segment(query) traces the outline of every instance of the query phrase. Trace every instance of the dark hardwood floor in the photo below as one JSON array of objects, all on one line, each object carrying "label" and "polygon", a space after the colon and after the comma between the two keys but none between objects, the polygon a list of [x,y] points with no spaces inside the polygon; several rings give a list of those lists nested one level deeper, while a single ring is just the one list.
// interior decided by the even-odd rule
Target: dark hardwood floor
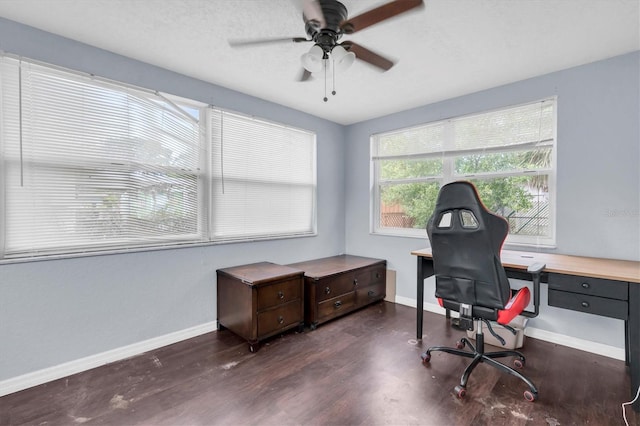
[{"label": "dark hardwood floor", "polygon": [[[425,334],[422,342],[415,342],[415,309],[386,302],[380,302],[347,316],[319,326],[317,330],[300,333],[291,332],[270,340],[256,353],[249,353],[247,344],[229,331],[214,332],[121,361],[0,398],[0,425],[61,425],[86,424],[124,425],[239,425],[248,424],[271,425],[297,424],[314,425],[415,425],[623,425],[621,403],[629,400],[629,379],[623,362],[528,338],[522,351],[527,357],[525,372],[539,387],[539,400],[531,404],[521,396],[526,387],[517,379],[482,364],[472,373],[466,397],[460,401],[452,392],[468,360],[441,353],[434,353],[429,365],[422,365],[420,354],[427,346],[440,344],[453,345],[463,333],[450,327],[442,316],[425,312]],[[631,425],[638,425],[639,416],[627,407],[627,417]]]}]

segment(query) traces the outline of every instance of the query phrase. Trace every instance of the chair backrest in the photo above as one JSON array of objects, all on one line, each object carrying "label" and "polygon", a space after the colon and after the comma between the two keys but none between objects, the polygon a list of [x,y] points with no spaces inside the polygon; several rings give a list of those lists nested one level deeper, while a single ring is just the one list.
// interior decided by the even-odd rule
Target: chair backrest
[{"label": "chair backrest", "polygon": [[490,308],[503,309],[510,298],[510,284],[500,260],[500,252],[508,231],[508,224],[505,219],[488,211],[481,201],[474,185],[464,180],[443,185],[439,193],[434,212],[427,225],[427,233],[431,243],[436,281],[436,297],[451,301]]}]

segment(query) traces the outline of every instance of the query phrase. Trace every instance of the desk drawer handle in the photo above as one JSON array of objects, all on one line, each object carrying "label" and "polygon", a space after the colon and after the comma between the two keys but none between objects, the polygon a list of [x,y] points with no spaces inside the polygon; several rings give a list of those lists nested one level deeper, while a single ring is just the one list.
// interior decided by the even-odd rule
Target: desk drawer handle
[{"label": "desk drawer handle", "polygon": [[589,308],[590,306],[590,304],[588,302],[584,301],[581,304],[581,306],[584,308]]},{"label": "desk drawer handle", "polygon": [[278,319],[278,324],[283,324],[284,320],[283,316],[279,316]]},{"label": "desk drawer handle", "polygon": [[334,307],[337,309],[341,307],[342,303],[341,301],[337,301],[334,303]]},{"label": "desk drawer handle", "polygon": [[583,282],[581,285],[582,288],[584,289],[588,289],[590,288],[590,284],[587,282]]},{"label": "desk drawer handle", "polygon": [[326,287],[324,291],[327,295],[331,293],[331,291],[330,287]]},{"label": "desk drawer handle", "polygon": [[278,291],[278,298],[280,299],[284,299],[284,293],[282,291]]}]

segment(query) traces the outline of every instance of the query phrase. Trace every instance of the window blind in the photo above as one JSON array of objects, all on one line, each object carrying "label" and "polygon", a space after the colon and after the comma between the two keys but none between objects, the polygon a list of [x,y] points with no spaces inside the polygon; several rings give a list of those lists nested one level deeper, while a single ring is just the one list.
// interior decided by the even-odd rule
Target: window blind
[{"label": "window blind", "polygon": [[458,117],[403,130],[376,135],[372,137],[376,142],[373,160],[409,158],[428,158],[484,152],[527,150],[542,146],[547,147],[553,145],[554,135],[555,104],[551,99],[473,115]]},{"label": "window blind", "polygon": [[202,179],[200,175],[200,126],[196,117],[189,117],[174,104],[159,95],[12,58],[4,57],[1,61],[0,101],[2,108],[0,142],[3,163],[4,213],[4,256],[30,255],[152,245],[202,239],[205,228],[198,200]]},{"label": "window blind", "polygon": [[315,233],[316,169],[316,142],[314,133],[247,116],[213,108],[210,112],[212,134],[211,139],[212,196],[211,201],[212,218],[211,233],[213,241],[291,236]]}]

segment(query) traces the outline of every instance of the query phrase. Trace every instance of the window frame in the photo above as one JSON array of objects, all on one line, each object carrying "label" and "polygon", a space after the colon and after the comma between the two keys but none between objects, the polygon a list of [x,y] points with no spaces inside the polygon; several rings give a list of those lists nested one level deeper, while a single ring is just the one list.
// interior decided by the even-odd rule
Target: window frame
[{"label": "window frame", "polygon": [[[386,186],[397,184],[410,183],[437,184],[439,189],[446,184],[458,180],[486,180],[522,176],[530,176],[543,174],[548,176],[549,236],[532,236],[509,234],[505,243],[511,245],[529,247],[556,247],[556,203],[557,187],[556,183],[557,167],[557,114],[558,108],[557,95],[538,100],[482,111],[374,134],[370,138],[370,180],[371,184],[370,211],[370,234],[427,239],[426,225],[420,228],[409,228],[381,226],[382,200],[381,190]],[[520,170],[461,174],[455,172],[455,161],[459,154],[467,154],[495,152],[523,151],[526,144],[511,147],[507,146],[492,147],[487,149],[453,150],[452,123],[458,120],[497,113],[526,106],[540,104],[551,101],[553,106],[552,121],[552,135],[549,140],[535,141],[528,145],[536,146],[542,143],[551,146],[551,161],[548,167],[531,170]],[[439,151],[423,152],[395,157],[399,159],[428,158],[439,158],[442,162],[441,172],[428,176],[400,179],[381,179],[381,157],[379,153],[379,142],[381,137],[426,129],[433,126],[443,126],[443,149]]]}]

